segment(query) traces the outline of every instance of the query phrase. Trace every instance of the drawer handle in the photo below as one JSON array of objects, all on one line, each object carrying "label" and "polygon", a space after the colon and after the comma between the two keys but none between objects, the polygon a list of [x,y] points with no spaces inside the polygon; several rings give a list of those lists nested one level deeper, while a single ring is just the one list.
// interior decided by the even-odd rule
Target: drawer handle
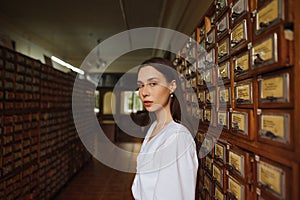
[{"label": "drawer handle", "polygon": [[208,99],[206,99],[206,103],[209,104],[211,104],[211,101]]},{"label": "drawer handle", "polygon": [[233,11],[235,12],[233,12],[231,18],[232,16],[232,20],[234,20],[240,16],[242,14],[237,12]]},{"label": "drawer handle", "polygon": [[234,73],[239,74],[240,74],[246,71],[246,70],[243,69],[239,66],[238,66],[234,69]]},{"label": "drawer handle", "polygon": [[234,193],[229,190],[227,191],[230,198],[230,199],[235,200],[239,199],[234,195]]},{"label": "drawer handle", "polygon": [[277,97],[271,96],[267,96],[266,99],[272,101],[274,101],[278,99]]},{"label": "drawer handle", "polygon": [[264,135],[269,138],[271,139],[275,139],[279,137],[277,136],[271,131],[267,131]]},{"label": "drawer handle", "polygon": [[223,96],[220,96],[220,101],[221,103],[225,103],[225,100]]},{"label": "drawer handle", "polygon": [[232,130],[233,131],[238,132],[236,131],[240,130],[237,122],[232,122],[233,125]]},{"label": "drawer handle", "polygon": [[228,54],[225,52],[219,52],[218,55],[219,58],[221,58],[226,55]]},{"label": "drawer handle", "polygon": [[237,103],[242,103],[246,101],[247,100],[240,98],[238,98],[236,99]]},{"label": "drawer handle", "polygon": [[219,11],[222,9],[221,4],[221,2],[217,1],[216,6],[216,10]]},{"label": "drawer handle", "polygon": [[257,55],[253,55],[256,56],[255,60],[254,61],[255,66],[256,65],[261,64],[265,62],[261,57],[259,53],[255,54]]},{"label": "drawer handle", "polygon": [[264,23],[266,22],[262,22],[259,24],[260,28],[267,28],[270,24],[270,22]]},{"label": "drawer handle", "polygon": [[238,40],[232,40],[231,43],[231,47],[238,46],[236,45],[240,44],[243,40],[236,41]]},{"label": "drawer handle", "polygon": [[205,42],[206,46],[210,46],[212,43],[213,42],[207,41]]}]

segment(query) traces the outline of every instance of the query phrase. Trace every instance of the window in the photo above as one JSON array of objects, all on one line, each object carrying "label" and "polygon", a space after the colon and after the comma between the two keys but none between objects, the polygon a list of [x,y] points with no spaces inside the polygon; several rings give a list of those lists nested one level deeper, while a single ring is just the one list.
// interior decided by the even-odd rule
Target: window
[{"label": "window", "polygon": [[125,91],[121,93],[121,113],[124,114],[137,113],[135,112],[143,110],[143,106],[142,102],[139,97],[138,95],[138,91]]}]

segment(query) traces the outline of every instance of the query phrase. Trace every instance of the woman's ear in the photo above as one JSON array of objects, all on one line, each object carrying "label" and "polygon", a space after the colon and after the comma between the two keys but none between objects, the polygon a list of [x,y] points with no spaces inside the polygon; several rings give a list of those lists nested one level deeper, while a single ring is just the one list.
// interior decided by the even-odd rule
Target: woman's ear
[{"label": "woman's ear", "polygon": [[176,90],[177,86],[176,81],[174,80],[172,80],[169,85],[170,90],[170,94],[174,92]]}]

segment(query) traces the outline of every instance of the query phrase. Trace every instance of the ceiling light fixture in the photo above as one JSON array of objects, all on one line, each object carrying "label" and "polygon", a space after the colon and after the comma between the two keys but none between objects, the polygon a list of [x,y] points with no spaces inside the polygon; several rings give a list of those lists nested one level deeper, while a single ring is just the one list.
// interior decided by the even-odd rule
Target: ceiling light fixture
[{"label": "ceiling light fixture", "polygon": [[51,60],[57,63],[70,69],[73,71],[74,71],[80,74],[84,75],[84,71],[71,65],[68,63],[67,63],[64,61],[54,56],[51,56]]}]

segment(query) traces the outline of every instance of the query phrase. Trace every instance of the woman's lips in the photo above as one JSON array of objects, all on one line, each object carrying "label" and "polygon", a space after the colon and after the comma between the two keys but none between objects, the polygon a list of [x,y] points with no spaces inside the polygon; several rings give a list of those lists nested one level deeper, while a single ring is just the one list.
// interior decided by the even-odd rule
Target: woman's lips
[{"label": "woman's lips", "polygon": [[151,101],[144,101],[143,103],[145,107],[147,107],[151,106],[153,102]]}]

